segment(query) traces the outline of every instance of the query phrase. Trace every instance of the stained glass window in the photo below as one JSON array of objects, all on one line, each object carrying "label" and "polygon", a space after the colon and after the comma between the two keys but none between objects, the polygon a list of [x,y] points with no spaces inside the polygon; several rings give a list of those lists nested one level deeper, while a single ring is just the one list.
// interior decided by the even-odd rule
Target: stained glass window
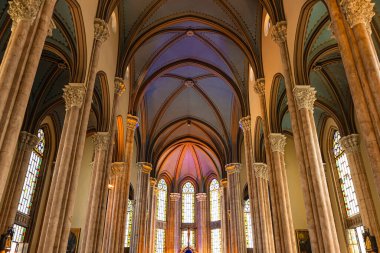
[{"label": "stained glass window", "polygon": [[219,186],[219,182],[215,179],[213,179],[210,185],[210,215],[211,221],[219,221],[220,219],[220,203]]},{"label": "stained glass window", "polygon": [[212,229],[211,232],[211,253],[218,253],[222,251],[221,248],[221,229],[217,228],[219,229]]},{"label": "stained glass window", "polygon": [[167,185],[164,179],[162,179],[158,182],[157,189],[158,189],[157,196],[157,220],[162,221],[166,221],[166,217],[167,199]]},{"label": "stained glass window", "polygon": [[12,240],[15,242],[19,243],[24,241],[25,231],[26,233],[26,228],[22,226],[15,224],[13,226],[14,234]]},{"label": "stained glass window", "polygon": [[189,182],[188,182],[183,185],[182,190],[182,223],[194,223],[195,209],[194,211],[195,197],[195,190],[193,185]]},{"label": "stained glass window", "polygon": [[359,208],[357,199],[351,175],[350,169],[348,163],[347,157],[339,142],[341,138],[340,133],[336,131],[333,137],[333,150],[336,166],[338,172],[340,185],[342,191],[344,203],[345,203],[346,211],[348,217],[351,217],[359,213]]},{"label": "stained glass window", "polygon": [[189,246],[195,248],[195,231],[193,230],[182,230],[181,236],[182,248],[185,247]]},{"label": "stained glass window", "polygon": [[253,248],[253,235],[252,224],[250,208],[250,201],[249,199],[245,201],[244,208],[244,220],[245,228],[246,246],[248,248]]},{"label": "stained glass window", "polygon": [[126,223],[126,227],[125,240],[124,247],[130,247],[130,241],[132,229],[132,225],[133,209],[133,202],[132,200],[128,200],[127,215]]},{"label": "stained glass window", "polygon": [[165,230],[163,229],[156,229],[155,247],[155,252],[158,253],[164,253],[165,251]]}]

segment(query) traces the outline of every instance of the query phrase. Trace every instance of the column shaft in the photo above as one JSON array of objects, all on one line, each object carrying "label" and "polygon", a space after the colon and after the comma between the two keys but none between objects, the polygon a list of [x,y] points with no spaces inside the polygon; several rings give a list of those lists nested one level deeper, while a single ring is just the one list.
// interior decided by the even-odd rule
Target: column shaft
[{"label": "column shaft", "polygon": [[196,193],[196,198],[198,206],[197,223],[197,238],[198,236],[197,245],[197,249],[199,253],[207,253],[208,251],[208,242],[209,234],[207,230],[207,201],[206,203],[207,198],[207,194],[205,193],[198,193],[197,195]]},{"label": "column shaft", "polygon": [[180,201],[181,195],[178,193],[170,193],[170,201],[169,210],[167,234],[166,238],[166,249],[168,253],[175,253],[179,252],[180,248],[181,241],[180,234],[180,210],[181,206],[180,205]]},{"label": "column shaft", "polygon": [[146,241],[147,245],[145,246],[147,250],[147,252],[154,252],[155,231],[156,225],[156,208],[157,192],[156,183],[157,183],[156,179],[152,178],[150,178],[150,182],[149,203],[148,202],[149,207],[148,216],[148,220],[146,226],[147,234]]},{"label": "column shaft", "polygon": [[220,183],[221,187],[220,189],[221,207],[221,222],[222,242],[222,253],[228,253],[230,252],[229,248],[229,244],[230,240],[229,231],[228,213],[229,207],[228,208],[227,188],[227,179],[223,179]]}]

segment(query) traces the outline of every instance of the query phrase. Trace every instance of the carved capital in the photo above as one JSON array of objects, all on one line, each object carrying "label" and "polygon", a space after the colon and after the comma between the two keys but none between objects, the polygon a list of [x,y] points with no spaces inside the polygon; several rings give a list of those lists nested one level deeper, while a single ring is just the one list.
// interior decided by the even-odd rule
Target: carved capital
[{"label": "carved capital", "polygon": [[269,170],[267,165],[263,163],[253,163],[253,168],[255,172],[256,177],[259,178],[263,179],[268,181],[269,179]]},{"label": "carved capital", "polygon": [[220,185],[224,188],[227,187],[228,182],[226,178],[225,178],[220,181]]},{"label": "carved capital", "polygon": [[281,43],[286,42],[287,34],[287,25],[286,21],[279,21],[281,22],[277,22],[273,27],[271,35],[272,40],[277,43]]},{"label": "carved capital", "polygon": [[205,193],[197,193],[196,196],[196,198],[198,202],[202,202],[206,201],[207,197],[207,194]]},{"label": "carved capital", "polygon": [[63,92],[64,90],[63,97],[65,101],[66,111],[67,111],[73,107],[77,107],[79,108],[82,106],[84,99],[86,91],[84,84],[80,83],[70,83],[64,87]]},{"label": "carved capital", "polygon": [[13,26],[14,26],[22,20],[25,20],[34,21],[40,9],[42,2],[42,0],[14,0],[9,2],[9,6],[8,13],[10,16],[13,22]]},{"label": "carved capital", "polygon": [[109,35],[109,31],[107,23],[103,20],[98,18],[95,18],[94,23],[94,39],[102,43],[106,41],[108,39]]},{"label": "carved capital", "polygon": [[340,6],[341,5],[347,21],[351,28],[359,24],[364,24],[366,28],[370,33],[371,31],[371,27],[370,23],[373,17],[375,16],[374,7],[375,4],[370,1],[372,0],[343,0],[340,2]]},{"label": "carved capital", "polygon": [[359,152],[360,146],[360,139],[359,134],[352,134],[341,138],[340,141],[340,143],[343,149],[348,153]]},{"label": "carved capital", "polygon": [[259,78],[261,79],[257,79],[254,85],[254,90],[257,94],[261,96],[265,95],[265,79],[263,78]]},{"label": "carved capital", "polygon": [[271,148],[272,152],[279,152],[283,154],[284,154],[284,151],[286,143],[286,136],[282,134],[274,133],[270,133],[268,137],[269,137],[269,141],[271,145]]},{"label": "carved capital", "polygon": [[111,166],[111,175],[114,176],[120,176],[126,174],[127,174],[128,163],[124,162],[113,162]]},{"label": "carved capital", "polygon": [[240,127],[243,131],[245,133],[251,130],[251,118],[250,116],[246,116],[246,117],[241,118],[239,122]]},{"label": "carved capital", "polygon": [[297,104],[298,110],[305,109],[312,111],[313,111],[314,107],[314,103],[316,99],[316,93],[315,88],[311,87],[307,85],[296,85],[294,89],[293,88],[293,93],[295,97]]},{"label": "carved capital", "polygon": [[151,187],[155,187],[155,186],[157,182],[157,180],[155,178],[151,177],[150,180],[150,185]]},{"label": "carved capital", "polygon": [[99,151],[103,151],[108,149],[109,147],[110,138],[110,134],[107,132],[99,132],[92,136],[92,139],[95,146],[95,150]]},{"label": "carved capital", "polygon": [[170,199],[171,201],[175,201],[176,202],[180,200],[181,194],[179,193],[170,193]]},{"label": "carved capital", "polygon": [[239,163],[230,163],[232,164],[227,164],[225,167],[225,169],[228,175],[232,174],[239,173],[241,169],[241,164]]},{"label": "carved capital", "polygon": [[127,124],[126,122],[127,131],[130,130],[134,131],[136,128],[138,124],[138,117],[134,116],[130,114],[128,114],[127,117]]},{"label": "carved capital", "polygon": [[126,86],[125,86],[123,78],[117,77],[115,77],[114,84],[115,82],[114,92],[120,96],[126,91]]},{"label": "carved capital", "polygon": [[53,30],[56,29],[56,25],[53,19],[51,19],[50,22],[48,30],[48,32],[47,36],[52,37],[53,35]]},{"label": "carved capital", "polygon": [[149,175],[152,169],[152,164],[145,162],[138,162],[137,164],[139,168],[142,173],[147,174]]},{"label": "carved capital", "polygon": [[38,143],[39,142],[39,138],[35,135],[32,134],[25,131],[21,131],[20,134],[19,139],[19,143],[23,145],[27,145],[30,149],[34,148]]}]

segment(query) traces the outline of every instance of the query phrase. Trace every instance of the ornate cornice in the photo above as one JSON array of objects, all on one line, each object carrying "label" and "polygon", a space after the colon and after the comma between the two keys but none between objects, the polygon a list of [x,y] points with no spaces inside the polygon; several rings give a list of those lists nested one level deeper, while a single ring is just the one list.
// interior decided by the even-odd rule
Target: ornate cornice
[{"label": "ornate cornice", "polygon": [[253,163],[253,168],[255,172],[256,177],[259,178],[263,179],[268,181],[269,179],[269,170],[267,165],[263,163]]},{"label": "ornate cornice", "polygon": [[286,136],[282,134],[276,133],[272,133],[267,137],[269,137],[269,141],[271,145],[271,148],[272,152],[279,152],[283,154],[284,154],[284,151],[286,143]]},{"label": "ornate cornice", "polygon": [[314,107],[314,103],[316,99],[316,92],[315,88],[311,87],[308,85],[296,85],[294,89],[293,88],[293,93],[295,97],[297,104],[298,110],[305,109],[312,111],[313,111]]},{"label": "ornate cornice", "polygon": [[340,2],[340,6],[341,5],[347,21],[351,28],[359,24],[364,24],[367,30],[371,33],[371,27],[370,23],[373,17],[375,16],[374,7],[375,4],[370,1],[372,0],[343,0]]},{"label": "ornate cornice", "polygon": [[137,164],[141,172],[145,174],[150,174],[150,173],[152,169],[152,164],[147,162],[138,162]]},{"label": "ornate cornice", "polygon": [[279,21],[281,22],[277,22],[276,25],[273,26],[271,36],[272,40],[277,43],[281,43],[286,42],[287,36],[287,22],[285,21]]},{"label": "ornate cornice", "polygon": [[22,20],[27,20],[34,21],[40,9],[42,2],[41,0],[14,0],[9,2],[9,6],[8,13],[10,16],[13,22],[13,26],[14,26]]},{"label": "ornate cornice", "polygon": [[114,83],[115,87],[114,85],[114,91],[116,95],[117,93],[120,97],[126,90],[126,86],[125,86],[123,78],[117,77],[115,77]]},{"label": "ornate cornice", "polygon": [[207,194],[205,193],[197,193],[196,196],[196,198],[198,202],[202,202],[207,200]]},{"label": "ornate cornice", "polygon": [[39,138],[37,136],[32,134],[25,131],[21,131],[20,134],[19,138],[19,142],[22,144],[25,144],[31,148],[35,147],[38,143],[39,142]]},{"label": "ornate cornice", "polygon": [[135,130],[138,123],[138,117],[134,116],[130,114],[127,115],[127,120],[126,124],[127,130],[131,130],[133,131]]},{"label": "ornate cornice", "polygon": [[113,162],[111,166],[111,173],[113,176],[117,176],[126,174],[127,173],[128,163],[126,162]]},{"label": "ornate cornice", "polygon": [[340,143],[343,149],[348,153],[359,152],[360,146],[360,138],[359,134],[353,134],[343,137],[340,139]]},{"label": "ornate cornice", "polygon": [[109,147],[110,138],[110,134],[107,132],[99,132],[94,135],[93,135],[92,139],[95,146],[95,150],[99,151],[103,151],[108,149]]},{"label": "ornate cornice", "polygon": [[257,94],[261,96],[265,95],[265,79],[263,78],[259,78],[261,79],[257,79],[254,85],[254,90]]},{"label": "ornate cornice", "polygon": [[102,43],[106,41],[107,40],[109,36],[109,32],[108,25],[104,20],[97,18],[95,18],[94,23],[94,39]]},{"label": "ornate cornice", "polygon": [[76,107],[80,108],[82,106],[84,99],[86,91],[86,89],[83,83],[70,83],[64,87],[63,90],[63,98],[65,102],[66,111],[72,108],[72,107]]},{"label": "ornate cornice", "polygon": [[241,118],[239,122],[240,127],[243,131],[245,133],[251,130],[251,118],[250,116],[246,116],[246,117]]},{"label": "ornate cornice", "polygon": [[170,193],[170,200],[173,201],[179,201],[179,200],[181,196],[181,194],[179,193]]},{"label": "ornate cornice", "polygon": [[230,163],[232,164],[227,164],[225,167],[225,169],[228,175],[236,173],[239,173],[241,169],[241,164],[239,163]]}]

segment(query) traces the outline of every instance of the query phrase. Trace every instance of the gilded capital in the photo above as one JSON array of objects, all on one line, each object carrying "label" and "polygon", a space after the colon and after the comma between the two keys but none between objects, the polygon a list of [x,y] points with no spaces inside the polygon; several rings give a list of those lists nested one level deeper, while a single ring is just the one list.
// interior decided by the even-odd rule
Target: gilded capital
[{"label": "gilded capital", "polygon": [[364,24],[368,31],[371,32],[371,27],[370,23],[373,17],[375,16],[374,7],[375,4],[370,0],[343,0],[340,2],[340,6],[341,5],[347,21],[351,28],[359,24]]},{"label": "gilded capital", "polygon": [[340,143],[343,149],[348,153],[359,152],[360,144],[360,139],[359,134],[352,134],[341,138],[340,141]]},{"label": "gilded capital", "polygon": [[141,172],[145,174],[150,174],[150,173],[152,169],[152,165],[151,163],[143,162],[138,162],[137,164]]},{"label": "gilded capital", "polygon": [[227,187],[228,182],[226,178],[225,178],[220,181],[220,185],[223,187]]},{"label": "gilded capital", "polygon": [[109,147],[110,138],[110,134],[107,132],[99,132],[92,136],[93,143],[95,144],[95,150],[99,151],[103,151],[108,149]]},{"label": "gilded capital", "polygon": [[296,85],[293,91],[294,96],[297,103],[298,110],[305,109],[312,111],[313,111],[314,107],[314,103],[316,99],[316,93],[315,88],[311,87],[308,85]]},{"label": "gilded capital", "polygon": [[36,135],[29,133],[25,131],[21,131],[20,133],[19,140],[20,144],[25,144],[31,148],[35,147],[38,143],[39,142],[39,138]]},{"label": "gilded capital", "polygon": [[284,151],[286,143],[286,136],[282,134],[276,133],[272,133],[268,135],[269,139],[269,140],[271,147],[272,152],[279,152],[283,154],[284,154]]},{"label": "gilded capital", "polygon": [[255,172],[256,177],[259,178],[263,179],[268,181],[269,179],[269,170],[267,165],[263,163],[253,163],[253,168]]},{"label": "gilded capital", "polygon": [[277,43],[281,43],[286,42],[287,34],[287,22],[285,21],[279,21],[281,22],[277,22],[273,27],[271,35],[272,40]]},{"label": "gilded capital", "polygon": [[128,163],[124,162],[113,162],[111,166],[111,175],[115,176],[119,176],[127,173]]},{"label": "gilded capital", "polygon": [[125,86],[123,78],[117,77],[115,77],[114,84],[115,82],[114,92],[120,96],[126,91],[126,86]]},{"label": "gilded capital", "polygon": [[246,117],[241,118],[239,122],[240,127],[243,131],[245,133],[251,130],[251,118],[250,116],[246,116]]},{"label": "gilded capital", "polygon": [[179,193],[170,193],[170,200],[173,201],[179,201],[179,200],[181,196],[181,194]]},{"label": "gilded capital", "polygon": [[133,132],[138,124],[138,117],[134,116],[130,114],[128,114],[127,117],[127,122],[126,124],[127,130],[132,130]]},{"label": "gilded capital", "polygon": [[261,96],[261,95],[265,95],[265,79],[263,78],[259,78],[261,79],[257,79],[254,85],[254,90],[257,94]]},{"label": "gilded capital", "polygon": [[155,178],[151,177],[150,180],[150,185],[151,187],[155,187],[155,186],[157,182],[157,180]]},{"label": "gilded capital", "polygon": [[13,26],[20,22],[21,20],[25,20],[34,21],[40,9],[42,2],[42,0],[12,0],[14,1],[9,1],[9,6],[8,13],[10,16],[13,22]]},{"label": "gilded capital", "polygon": [[196,196],[197,201],[199,202],[206,201],[207,197],[207,194],[205,193],[197,193]]},{"label": "gilded capital", "polygon": [[241,169],[241,164],[239,163],[230,163],[232,164],[227,164],[225,167],[225,169],[228,175],[232,174],[239,173]]},{"label": "gilded capital", "polygon": [[63,97],[65,101],[65,103],[66,111],[72,108],[73,107],[81,107],[83,103],[86,91],[84,84],[80,83],[70,83],[64,87],[63,90]]},{"label": "gilded capital", "polygon": [[103,20],[98,18],[95,18],[94,23],[94,39],[102,43],[106,41],[108,39],[109,35],[109,31],[107,23]]}]

